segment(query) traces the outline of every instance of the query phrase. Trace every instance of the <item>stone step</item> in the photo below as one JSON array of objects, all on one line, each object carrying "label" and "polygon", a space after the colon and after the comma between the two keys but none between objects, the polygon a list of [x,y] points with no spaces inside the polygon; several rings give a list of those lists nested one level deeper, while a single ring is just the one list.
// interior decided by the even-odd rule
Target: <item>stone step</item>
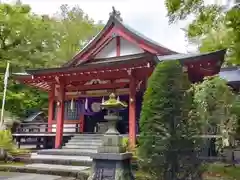
[{"label": "stone step", "polygon": [[68,141],[72,141],[85,142],[102,142],[102,139],[91,139],[85,138],[87,139],[81,138],[73,138],[75,137],[72,138]]},{"label": "stone step", "polygon": [[87,136],[83,135],[78,136],[80,135],[76,135],[71,138],[72,139],[83,139],[96,140],[101,140],[102,138],[102,136],[91,136],[85,135]]},{"label": "stone step", "polygon": [[45,150],[41,150],[37,152],[37,154],[48,155],[56,155],[71,156],[90,156],[93,154],[90,152],[84,152],[80,150],[82,149],[43,149]]},{"label": "stone step", "polygon": [[97,149],[87,149],[89,148],[82,149],[78,147],[80,146],[74,145],[69,146],[71,145],[67,146],[63,146],[62,149],[77,149],[83,152],[85,152],[96,153],[97,151]]},{"label": "stone step", "polygon": [[102,134],[89,134],[83,133],[85,134],[76,134],[73,136],[78,137],[101,137],[104,135]]},{"label": "stone step", "polygon": [[74,137],[69,140],[70,141],[81,141],[94,142],[102,142],[102,139],[98,138],[99,139],[95,138],[96,139],[92,138],[80,138]]},{"label": "stone step", "polygon": [[92,162],[92,159],[88,156],[72,156],[50,155],[32,154],[30,162],[33,163],[53,164],[62,165],[80,166],[91,166]]},{"label": "stone step", "polygon": [[72,144],[73,146],[73,144],[77,145],[92,146],[98,146],[102,145],[102,142],[95,142],[89,141],[91,142],[83,141],[70,141],[67,143],[65,144]]},{"label": "stone step", "polygon": [[72,143],[67,143],[67,145],[66,143],[64,147],[68,147],[77,146],[79,150],[80,149],[96,149],[101,145],[84,145]]}]

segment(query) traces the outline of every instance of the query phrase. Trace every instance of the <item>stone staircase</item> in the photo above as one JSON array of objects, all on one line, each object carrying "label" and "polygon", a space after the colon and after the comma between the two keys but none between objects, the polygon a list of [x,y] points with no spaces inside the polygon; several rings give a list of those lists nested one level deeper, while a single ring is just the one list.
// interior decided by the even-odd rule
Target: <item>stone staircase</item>
[{"label": "stone staircase", "polygon": [[52,166],[61,165],[65,168],[75,168],[75,170],[78,166],[80,169],[84,167],[85,168],[90,168],[92,163],[91,154],[97,152],[97,148],[101,145],[102,141],[102,139],[101,141],[102,135],[92,134],[79,134],[74,136],[64,145],[62,149],[50,149],[40,150],[35,153],[31,154],[30,162],[32,163],[27,166],[35,166],[33,167],[39,166],[39,168]]}]

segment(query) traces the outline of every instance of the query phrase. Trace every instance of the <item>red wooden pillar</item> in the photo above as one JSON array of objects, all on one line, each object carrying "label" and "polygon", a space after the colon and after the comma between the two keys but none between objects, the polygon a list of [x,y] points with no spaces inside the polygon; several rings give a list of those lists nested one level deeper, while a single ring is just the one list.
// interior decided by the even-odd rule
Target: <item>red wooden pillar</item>
[{"label": "red wooden pillar", "polygon": [[55,148],[61,148],[62,144],[63,134],[64,116],[64,103],[65,91],[64,84],[61,84],[61,82],[58,90],[57,107],[57,115],[56,122],[57,120],[56,131],[55,144]]},{"label": "red wooden pillar", "polygon": [[55,90],[53,87],[49,93],[49,99],[48,104],[49,102],[48,107],[48,131],[49,133],[52,132],[52,124],[54,123],[52,123],[54,116],[53,118],[54,114],[54,102]]},{"label": "red wooden pillar", "polygon": [[134,79],[135,78],[131,78],[130,84],[129,103],[129,138],[130,148],[134,148],[136,144],[136,83]]},{"label": "red wooden pillar", "polygon": [[85,118],[84,120],[84,114],[81,114],[80,117],[80,130],[79,128],[80,133],[83,133],[84,129],[84,122]]}]

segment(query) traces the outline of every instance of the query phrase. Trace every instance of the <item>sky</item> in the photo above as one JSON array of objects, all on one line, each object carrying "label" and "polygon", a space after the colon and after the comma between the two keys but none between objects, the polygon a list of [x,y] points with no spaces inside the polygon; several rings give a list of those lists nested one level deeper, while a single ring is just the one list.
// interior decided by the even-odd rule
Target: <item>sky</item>
[{"label": "sky", "polygon": [[[25,4],[29,4],[31,7],[33,12],[39,14],[46,14],[51,15],[57,12],[61,4],[67,4],[70,6],[78,5],[83,11],[96,21],[100,21],[107,22],[108,18],[113,6],[120,12],[124,22],[136,30],[140,32],[148,37],[173,50],[178,52],[185,53],[188,51],[193,51],[196,49],[191,46],[189,46],[186,40],[184,31],[180,29],[186,27],[190,20],[183,21],[173,24],[168,24],[167,11],[164,5],[164,0],[20,0]],[[11,0],[4,0],[1,2],[14,2]],[[207,0],[210,1],[215,1],[213,0]]]}]

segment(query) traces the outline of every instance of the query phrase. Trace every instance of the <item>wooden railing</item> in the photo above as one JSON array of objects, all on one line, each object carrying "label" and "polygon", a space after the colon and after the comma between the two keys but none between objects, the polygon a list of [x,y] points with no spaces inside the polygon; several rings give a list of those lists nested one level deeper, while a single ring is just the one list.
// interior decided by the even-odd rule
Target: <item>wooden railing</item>
[{"label": "wooden railing", "polygon": [[[24,134],[25,133],[37,134],[38,133],[47,133],[56,132],[56,125],[48,125],[48,123],[21,123],[16,129],[14,133]],[[67,131],[63,132],[65,133],[80,133],[80,124],[66,124],[68,125],[62,128]],[[68,127],[69,125],[73,125],[75,127]],[[54,132],[53,130],[54,128]]]}]

